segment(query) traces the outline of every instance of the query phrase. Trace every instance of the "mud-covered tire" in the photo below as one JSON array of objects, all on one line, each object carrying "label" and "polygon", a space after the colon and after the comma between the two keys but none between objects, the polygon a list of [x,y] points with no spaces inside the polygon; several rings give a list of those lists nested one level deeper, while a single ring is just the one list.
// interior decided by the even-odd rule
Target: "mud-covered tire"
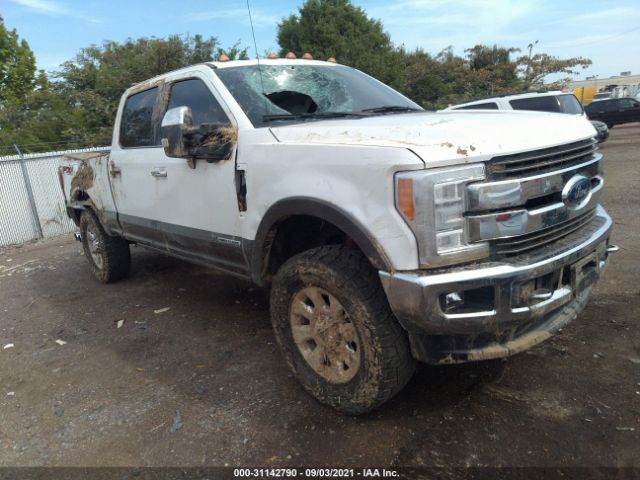
[{"label": "mud-covered tire", "polygon": [[[415,367],[406,333],[398,323],[391,311],[376,272],[360,251],[343,246],[324,246],[304,252],[289,259],[279,270],[273,280],[271,295],[271,318],[277,341],[294,375],[309,393],[321,402],[347,414],[357,415],[369,412],[387,401],[399,392],[412,377]],[[353,324],[360,345],[358,349],[360,355],[356,375],[346,382],[331,382],[319,374],[304,357],[294,338],[292,330],[292,306],[297,294],[309,288],[320,288],[339,301],[349,324]]]},{"label": "mud-covered tire", "polygon": [[94,212],[90,210],[84,210],[80,218],[80,228],[84,253],[96,278],[103,283],[109,283],[117,281],[129,275],[131,261],[129,245],[122,237],[111,236],[106,233]]}]

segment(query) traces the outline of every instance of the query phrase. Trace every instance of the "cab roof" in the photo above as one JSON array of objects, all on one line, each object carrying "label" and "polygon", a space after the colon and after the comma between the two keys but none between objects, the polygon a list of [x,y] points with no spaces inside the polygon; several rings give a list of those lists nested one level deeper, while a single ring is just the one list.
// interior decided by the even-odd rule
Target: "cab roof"
[{"label": "cab roof", "polygon": [[155,86],[170,74],[191,68],[198,65],[206,65],[215,69],[221,69],[234,67],[258,65],[310,65],[336,67],[342,65],[332,62],[307,59],[297,59],[279,58],[277,59],[263,59],[237,60],[221,62],[207,62],[196,64],[170,71],[161,74],[143,81],[132,84],[124,93],[128,95],[134,92],[142,91]]},{"label": "cab roof", "polygon": [[219,61],[207,62],[207,65],[222,69],[226,68],[256,65],[305,65],[328,66],[333,67],[340,66],[340,64],[325,61],[308,59],[298,59],[279,58],[275,59],[267,59],[233,60],[221,62]]}]

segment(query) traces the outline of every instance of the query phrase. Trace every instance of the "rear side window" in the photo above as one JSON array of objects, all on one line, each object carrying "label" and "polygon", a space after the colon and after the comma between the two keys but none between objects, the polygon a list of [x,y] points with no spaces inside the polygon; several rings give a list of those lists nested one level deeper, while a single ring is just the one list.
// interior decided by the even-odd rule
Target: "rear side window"
[{"label": "rear side window", "polygon": [[488,102],[486,103],[482,103],[464,106],[456,108],[456,110],[464,110],[481,109],[494,110],[498,110],[498,106],[496,103],[492,102]]},{"label": "rear side window", "polygon": [[568,94],[566,95],[560,95],[557,97],[560,104],[560,108],[562,113],[571,114],[583,114],[583,109],[580,103],[576,97],[572,94]]},{"label": "rear side window", "polygon": [[168,109],[182,106],[186,106],[191,109],[194,125],[217,123],[226,124],[230,123],[228,118],[223,110],[209,89],[202,80],[196,79],[190,79],[177,82],[172,85]]},{"label": "rear side window", "polygon": [[120,139],[120,143],[124,148],[154,146],[160,145],[158,135],[156,135],[157,127],[153,119],[153,113],[158,93],[158,87],[153,88],[132,95],[127,98],[124,109],[121,122]]},{"label": "rear side window", "polygon": [[558,100],[553,96],[542,96],[536,97],[510,100],[509,102],[514,110],[528,110],[550,112],[560,113],[561,112]]}]

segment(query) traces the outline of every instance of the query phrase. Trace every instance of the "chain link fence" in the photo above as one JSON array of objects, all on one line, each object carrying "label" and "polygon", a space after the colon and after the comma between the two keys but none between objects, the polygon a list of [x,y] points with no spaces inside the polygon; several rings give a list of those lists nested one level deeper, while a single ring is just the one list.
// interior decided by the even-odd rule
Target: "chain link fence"
[{"label": "chain link fence", "polygon": [[100,151],[108,151],[109,147],[92,148],[69,150],[21,155],[0,156],[0,246],[22,243],[34,239],[47,238],[76,231],[76,227],[68,217],[58,175],[58,168],[65,154]]}]

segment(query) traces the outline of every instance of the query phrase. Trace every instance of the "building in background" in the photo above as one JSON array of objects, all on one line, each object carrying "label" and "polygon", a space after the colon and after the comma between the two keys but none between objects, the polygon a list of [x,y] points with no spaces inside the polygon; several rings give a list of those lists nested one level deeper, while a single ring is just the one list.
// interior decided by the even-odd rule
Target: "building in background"
[{"label": "building in background", "polygon": [[596,92],[611,91],[613,98],[622,97],[634,97],[640,94],[640,74],[632,75],[630,71],[626,71],[617,76],[613,76],[606,78],[601,78],[597,76],[588,77],[584,80],[573,81],[568,84],[568,88],[572,90],[578,99],[585,105],[591,103]]}]

